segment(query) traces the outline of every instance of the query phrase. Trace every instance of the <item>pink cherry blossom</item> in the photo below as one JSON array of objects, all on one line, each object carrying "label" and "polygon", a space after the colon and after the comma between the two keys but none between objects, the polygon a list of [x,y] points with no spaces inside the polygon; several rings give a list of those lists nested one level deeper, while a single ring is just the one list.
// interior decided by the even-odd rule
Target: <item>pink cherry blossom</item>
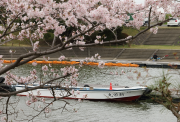
[{"label": "pink cherry blossom", "polygon": [[[83,41],[76,41],[76,45],[85,45],[85,42]],[[86,47],[80,47],[78,48],[82,51],[84,51],[84,48]]]},{"label": "pink cherry blossom", "polygon": [[97,39],[101,39],[101,36],[96,36]]},{"label": "pink cherry blossom", "polygon": [[51,72],[55,72],[55,69],[53,68],[51,68]]},{"label": "pink cherry blossom", "polygon": [[49,61],[50,59],[50,57],[46,58],[44,55],[43,58],[45,61]]},{"label": "pink cherry blossom", "polygon": [[87,96],[89,95],[85,94],[83,96],[84,99],[88,97]]},{"label": "pink cherry blossom", "polygon": [[74,95],[74,89],[72,89],[71,92],[72,95]]},{"label": "pink cherry blossom", "polygon": [[151,28],[150,31],[151,32],[153,32],[153,34],[157,34],[158,29],[157,25],[155,28]]},{"label": "pink cherry blossom", "polygon": [[65,60],[65,56],[61,56],[57,59],[60,61]]},{"label": "pink cherry blossom", "polygon": [[9,53],[12,53],[14,51],[10,50],[9,49]]},{"label": "pink cherry blossom", "polygon": [[30,71],[31,74],[36,75],[37,72],[36,69],[32,69],[34,70]]},{"label": "pink cherry blossom", "polygon": [[93,42],[98,43],[99,43],[99,41],[97,39]]},{"label": "pink cherry blossom", "polygon": [[98,67],[100,68],[104,68],[105,63],[102,61],[98,63]]},{"label": "pink cherry blossom", "polygon": [[43,71],[48,71],[48,66],[46,65],[45,64],[42,68]]},{"label": "pink cherry blossom", "polygon": [[81,99],[78,99],[78,102],[81,102]]},{"label": "pink cherry blossom", "polygon": [[2,116],[4,117],[1,117],[1,121],[4,122],[6,122],[7,119],[6,116]]},{"label": "pink cherry blossom", "polygon": [[39,41],[37,41],[35,43],[34,42],[33,51],[37,51],[37,50],[39,46]]},{"label": "pink cherry blossom", "polygon": [[49,107],[46,107],[44,111],[45,113],[49,113],[50,111]]},{"label": "pink cherry blossom", "polygon": [[42,98],[41,102],[42,100],[43,104],[45,102],[45,98]]},{"label": "pink cherry blossom", "polygon": [[32,103],[37,102],[37,97],[33,95],[32,95],[30,99],[31,101],[30,102]]},{"label": "pink cherry blossom", "polygon": [[26,96],[29,98],[31,96],[30,92],[29,94],[28,92]]},{"label": "pink cherry blossom", "polygon": [[37,66],[37,62],[35,61],[33,62],[32,63],[33,66]]},{"label": "pink cherry blossom", "polygon": [[27,100],[26,103],[28,106],[31,105],[31,101],[29,100]]},{"label": "pink cherry blossom", "polygon": [[55,32],[54,31],[55,36],[57,36],[61,34],[66,31],[65,26],[59,25],[61,26],[57,26]]},{"label": "pink cherry blossom", "polygon": [[98,54],[99,53],[95,54],[95,58],[96,58],[100,55]]},{"label": "pink cherry blossom", "polygon": [[76,92],[79,96],[80,92],[78,89]]},{"label": "pink cherry blossom", "polygon": [[39,90],[37,92],[37,96],[40,96],[41,94]]}]

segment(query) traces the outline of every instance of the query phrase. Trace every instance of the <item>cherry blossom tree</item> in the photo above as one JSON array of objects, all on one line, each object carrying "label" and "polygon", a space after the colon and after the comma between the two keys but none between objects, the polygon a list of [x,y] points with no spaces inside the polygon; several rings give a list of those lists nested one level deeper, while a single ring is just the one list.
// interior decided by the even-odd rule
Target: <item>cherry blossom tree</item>
[{"label": "cherry blossom tree", "polygon": [[[7,109],[0,110],[0,114],[4,115],[1,119],[5,121],[9,121],[8,116],[11,115],[8,110],[8,107],[11,96],[23,92],[25,92],[41,88],[50,88],[53,92],[53,87],[66,89],[69,93],[68,87],[63,87],[60,83],[54,86],[45,86],[45,84],[52,83],[58,80],[64,81],[65,80],[69,81],[72,86],[77,84],[78,71],[79,69],[73,66],[68,66],[61,69],[61,74],[59,74],[52,69],[50,65],[46,65],[42,66],[42,73],[44,77],[48,76],[51,80],[47,80],[42,83],[38,82],[37,72],[34,68],[27,77],[17,76],[11,72],[14,68],[25,64],[30,61],[34,60],[39,57],[54,53],[60,51],[70,49],[73,47],[79,47],[80,51],[83,51],[85,47],[113,43],[130,41],[149,30],[155,34],[158,32],[158,26],[168,21],[169,19],[165,19],[165,14],[170,14],[174,17],[179,16],[180,4],[172,0],[145,0],[144,5],[140,4],[136,4],[133,0],[64,0],[59,1],[51,0],[0,0],[0,41],[1,45],[16,40],[24,41],[26,39],[30,39],[32,50],[34,51],[23,54],[17,58],[15,62],[9,65],[3,64],[3,56],[1,56],[0,67],[0,75],[5,74],[5,82],[8,86],[14,83],[27,84],[36,81],[41,85],[30,89],[26,88],[23,90],[12,92],[0,93],[1,98],[5,99],[5,108]],[[149,22],[147,28],[134,36],[130,36],[124,39],[117,39],[117,35],[115,33],[117,27],[128,26],[140,30],[140,28],[143,24],[145,16],[149,18]],[[114,35],[115,39],[104,43],[102,36],[96,35],[95,43],[87,44],[85,40],[85,35],[89,36],[96,31],[101,31],[108,28]],[[42,100],[31,94],[27,96],[30,98],[26,103],[28,106],[41,101],[44,105],[38,115],[43,112],[48,113],[50,109],[50,105],[54,102],[62,99],[55,97],[50,103],[46,103],[43,98]],[[54,37],[52,44],[49,44],[49,49],[45,51],[40,51],[39,48],[41,46],[39,42],[43,40],[44,36],[49,30],[53,31]],[[64,36],[63,34],[69,26],[77,29],[70,34],[72,36]],[[128,23],[125,22],[129,18],[128,13],[132,13],[133,20]],[[94,58],[85,59],[85,61],[94,61],[95,58],[99,58],[97,54]],[[60,62],[65,59],[64,55],[59,57]],[[103,68],[104,63],[100,62],[98,67]],[[157,23],[153,25],[149,23],[156,21]],[[37,62],[33,62],[33,66],[37,66]],[[83,67],[83,60],[79,65]],[[47,73],[51,71],[51,75]],[[17,114],[15,110],[13,114]],[[32,119],[36,117],[37,116],[33,116]],[[69,104],[66,101],[65,104]]]}]

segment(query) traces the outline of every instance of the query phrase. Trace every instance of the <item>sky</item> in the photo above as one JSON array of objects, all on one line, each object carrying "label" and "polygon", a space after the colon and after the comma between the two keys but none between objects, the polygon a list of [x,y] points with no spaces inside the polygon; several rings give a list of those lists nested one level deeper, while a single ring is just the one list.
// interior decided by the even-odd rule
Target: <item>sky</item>
[{"label": "sky", "polygon": [[144,0],[133,0],[137,3],[140,4],[140,3],[144,4]]}]

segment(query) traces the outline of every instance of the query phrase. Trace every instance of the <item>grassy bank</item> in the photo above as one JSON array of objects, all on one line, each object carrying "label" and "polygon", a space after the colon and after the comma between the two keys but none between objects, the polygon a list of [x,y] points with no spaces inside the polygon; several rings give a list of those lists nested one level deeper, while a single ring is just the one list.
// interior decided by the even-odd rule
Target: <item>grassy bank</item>
[{"label": "grassy bank", "polygon": [[128,45],[124,45],[123,47],[123,45],[117,46],[103,46],[105,47],[114,48],[118,48],[123,49],[121,48],[135,49],[163,49],[174,50],[172,49],[177,50],[178,49],[179,51],[180,47],[180,46],[176,45],[171,46],[169,45],[133,45],[133,44],[129,47]]},{"label": "grassy bank", "polygon": [[[134,36],[139,32],[137,29],[135,29],[128,27],[123,27],[122,33],[125,33],[129,35]],[[148,27],[143,26],[140,28],[140,32],[141,31],[147,28]]]},{"label": "grassy bank", "polygon": [[[110,45],[112,46],[104,46],[102,47],[113,48],[127,48],[131,49],[129,48],[136,49],[169,49],[167,50],[172,49],[172,50],[174,49],[179,50],[180,48],[180,46],[176,45],[168,46],[170,45],[134,45],[132,44],[130,48],[128,45],[123,45],[125,46],[121,45],[117,46]],[[9,42],[1,46],[9,46],[20,47],[18,46],[23,47],[27,47],[31,46],[29,39],[27,39],[23,41],[15,40],[12,42],[14,43],[10,42]],[[123,28],[122,33],[126,33],[126,34],[134,36],[135,35],[140,31],[137,30],[132,28],[124,27]],[[171,29],[175,29],[173,28],[180,29],[180,27],[173,27],[161,26],[158,28]],[[142,30],[143,30],[147,28],[147,27],[144,26],[139,29]]]},{"label": "grassy bank", "polygon": [[[135,29],[126,27],[123,27],[122,33],[125,33],[129,35],[134,36],[137,34],[138,34],[139,31]],[[180,27],[174,26],[169,26],[171,27],[165,26],[158,26],[159,29],[180,29]],[[141,31],[147,28],[146,26],[142,26],[140,29],[140,31]],[[148,30],[148,32],[149,32],[149,31]]]},{"label": "grassy bank", "polygon": [[11,46],[20,47],[18,46],[23,47],[27,47],[31,46],[30,41],[28,40],[21,41],[19,40],[13,40],[12,42],[8,42],[0,46]]}]

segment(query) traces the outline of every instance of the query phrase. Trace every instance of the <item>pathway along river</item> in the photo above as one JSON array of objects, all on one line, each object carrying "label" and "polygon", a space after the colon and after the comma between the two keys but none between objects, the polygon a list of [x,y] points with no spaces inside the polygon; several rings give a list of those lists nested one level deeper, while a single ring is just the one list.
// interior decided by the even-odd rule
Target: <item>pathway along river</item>
[{"label": "pathway along river", "polygon": [[[51,110],[51,112],[46,115],[43,113],[34,119],[34,121],[43,122],[176,122],[177,120],[175,116],[168,110],[160,104],[144,102],[107,102],[99,101],[97,102],[84,100],[83,102],[79,102],[76,100],[66,100],[71,104],[67,106],[68,111],[64,110],[62,113],[62,109],[57,111]],[[78,82],[82,83],[91,84],[98,84],[107,85],[111,82],[113,84],[117,84],[121,86],[137,86],[138,84],[137,82],[141,83],[145,82],[148,85],[153,84],[155,80],[160,77],[163,73],[172,73],[173,78],[170,80],[176,84],[176,80],[179,79],[179,75],[174,75],[175,71],[167,69],[150,68],[144,69],[145,68],[121,67],[106,67],[103,69],[95,69],[91,67],[87,66],[81,69],[79,78]],[[12,96],[11,101],[15,101],[19,99],[21,101],[17,105],[17,109],[19,110],[23,109],[26,115],[34,115],[38,113],[27,107],[25,103],[27,99],[27,97]],[[40,76],[41,69],[41,65],[39,63],[38,67],[34,67],[28,63],[27,65],[16,68],[13,72],[17,75],[23,76],[27,76],[30,70],[34,68],[38,71],[38,75]],[[65,103],[62,101],[58,101],[52,104],[54,109],[62,107]],[[145,79],[141,78],[137,79],[138,74],[140,75],[138,72],[141,72],[141,77],[142,76],[148,76],[146,75],[152,76],[147,83],[147,78]],[[20,111],[20,115],[17,120],[18,122],[19,120],[28,121],[24,119],[30,118],[25,116]],[[65,65],[53,65],[53,67],[59,69]],[[50,101],[53,99],[46,99],[46,101]],[[12,120],[16,120],[13,117]],[[77,111],[78,112],[74,112],[74,110]],[[147,72],[148,69],[148,74]]]}]

